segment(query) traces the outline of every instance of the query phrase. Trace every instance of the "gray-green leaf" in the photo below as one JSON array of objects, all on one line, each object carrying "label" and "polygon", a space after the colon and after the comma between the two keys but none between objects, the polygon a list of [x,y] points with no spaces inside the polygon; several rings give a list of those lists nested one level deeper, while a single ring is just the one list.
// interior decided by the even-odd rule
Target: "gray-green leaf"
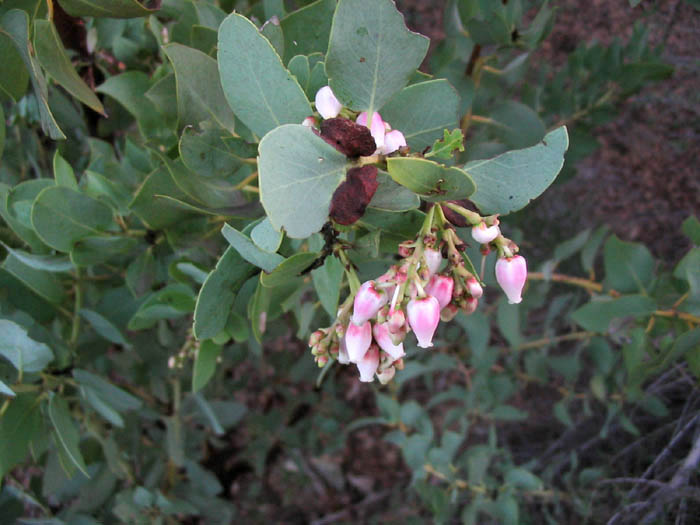
[{"label": "gray-green leaf", "polygon": [[479,208],[482,213],[489,214],[499,213],[504,215],[522,208],[539,195],[552,183],[563,166],[565,153],[568,147],[568,135],[565,127],[560,127],[546,135],[540,144],[529,148],[507,152],[494,158],[469,162],[464,167],[476,184],[477,190],[470,198]]},{"label": "gray-green leaf", "polygon": [[340,0],[334,15],[326,61],[326,70],[331,88],[338,99],[345,105],[355,110],[365,110],[371,113],[378,110],[396,93],[407,85],[411,76],[421,63],[428,49],[429,41],[426,37],[408,30],[401,14],[392,0]]},{"label": "gray-green leaf", "polygon": [[0,319],[0,354],[9,360],[17,370],[21,370],[25,372],[38,372],[42,370],[55,358],[50,348],[43,343],[31,339],[24,328],[10,320]]},{"label": "gray-green leaf", "polygon": [[345,156],[316,135],[306,126],[290,124],[278,128],[266,135],[260,143],[259,175],[261,201],[271,222],[276,229],[284,228],[288,235],[293,238],[305,238],[321,229],[328,217],[329,207],[333,193],[344,179],[347,160]]},{"label": "gray-green leaf", "polygon": [[236,115],[252,132],[261,137],[274,128],[283,124],[300,123],[313,112],[305,95],[295,78],[286,69],[270,42],[261,34],[252,22],[241,15],[233,13],[224,20],[219,29],[218,52],[218,62],[222,86],[226,99]]}]

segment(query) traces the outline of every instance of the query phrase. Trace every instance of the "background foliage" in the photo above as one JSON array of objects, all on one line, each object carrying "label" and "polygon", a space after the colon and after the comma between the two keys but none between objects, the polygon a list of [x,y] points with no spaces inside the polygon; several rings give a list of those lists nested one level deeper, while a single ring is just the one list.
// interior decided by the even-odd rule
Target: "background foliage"
[{"label": "background foliage", "polygon": [[[333,367],[322,379],[304,342],[315,327],[326,325],[347,290],[341,263],[331,257],[309,276],[297,276],[322,250],[323,212],[313,228],[301,220],[299,235],[279,235],[277,217],[306,194],[271,196],[256,182],[257,154],[309,114],[315,90],[329,82],[347,106],[365,110],[375,103],[385,119],[404,131],[414,152],[432,145],[445,129],[461,128],[467,147],[446,163],[472,168],[477,205],[489,206],[476,165],[507,151],[537,146],[547,132],[568,124],[570,144],[560,181],[576,176],[575,164],[595,149],[594,128],[616,117],[620,101],[672,73],[640,23],[624,41],[576,44],[561,68],[533,59],[556,22],[554,2],[452,0],[444,6],[444,38],[432,51],[422,73],[416,71],[428,42],[406,32],[388,2],[379,2],[401,38],[378,63],[398,62],[366,100],[354,100],[368,79],[341,66],[352,35],[331,29],[336,2],[166,0],[159,2],[80,0],[6,0],[0,7],[0,207],[3,262],[0,268],[0,515],[31,523],[259,522],[370,521],[493,523],[631,522],[698,515],[697,460],[700,453],[697,383],[700,372],[700,223],[691,215],[680,227],[693,247],[674,264],[655,258],[643,244],[625,242],[604,226],[566,234],[545,247],[525,236],[531,212],[521,211],[503,220],[509,236],[532,250],[530,283],[521,306],[507,305],[493,278],[493,255],[484,262],[488,296],[477,312],[443,327],[434,350],[410,349],[406,367],[388,387],[359,385],[354,371]],[[422,217],[415,195],[401,194],[386,182],[388,198],[375,201],[349,238],[361,278],[372,278],[392,263],[397,243],[416,234]],[[347,17],[366,17],[365,2],[346,0]],[[538,188],[522,184],[523,204],[546,188],[554,174]],[[259,79],[249,61],[265,66]],[[482,260],[477,248],[468,248],[473,261]],[[418,126],[406,115],[418,107]],[[328,198],[341,179],[329,180]],[[257,200],[261,188],[268,219]],[[509,183],[517,189],[527,171]]]}]

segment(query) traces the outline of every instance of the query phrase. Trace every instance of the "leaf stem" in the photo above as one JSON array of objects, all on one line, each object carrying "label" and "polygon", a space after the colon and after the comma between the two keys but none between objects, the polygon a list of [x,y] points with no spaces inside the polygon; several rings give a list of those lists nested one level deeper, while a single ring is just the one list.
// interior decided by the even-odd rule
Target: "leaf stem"
[{"label": "leaf stem", "polygon": [[560,342],[569,341],[581,340],[596,336],[596,332],[583,331],[581,332],[575,332],[554,337],[547,337],[527,342],[515,347],[514,350],[519,351],[536,348],[539,348],[551,344],[555,344]]},{"label": "leaf stem", "polygon": [[73,349],[75,349],[79,334],[80,324],[80,310],[82,307],[82,290],[80,284],[81,276],[80,269],[76,269],[76,281],[74,287],[74,311],[72,317],[72,324],[70,340],[70,344]]},{"label": "leaf stem", "polygon": [[601,293],[603,290],[602,284],[591,280],[577,277],[554,273],[546,276],[541,272],[528,272],[528,279],[546,281],[560,282],[584,288],[590,291]]},{"label": "leaf stem", "polygon": [[257,171],[252,173],[246,177],[239,183],[233,188],[237,190],[244,189],[245,189],[245,187],[249,185],[249,183],[257,179],[258,177],[258,173]]}]

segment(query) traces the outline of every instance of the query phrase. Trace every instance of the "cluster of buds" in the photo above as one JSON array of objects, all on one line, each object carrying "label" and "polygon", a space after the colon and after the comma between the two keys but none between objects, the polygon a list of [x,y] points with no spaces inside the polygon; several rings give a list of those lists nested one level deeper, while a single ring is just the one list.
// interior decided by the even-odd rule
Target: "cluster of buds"
[{"label": "cluster of buds", "polygon": [[363,283],[355,295],[342,305],[333,326],[313,332],[309,342],[318,365],[323,367],[332,356],[342,364],[356,364],[361,382],[372,382],[376,376],[382,384],[391,380],[397,369],[403,369],[404,340],[412,331],[420,348],[433,347],[433,338],[440,321],[449,322],[461,310],[467,315],[474,312],[483,293],[482,285],[478,277],[467,268],[463,252],[465,245],[452,228],[448,227],[442,230],[440,242],[435,231],[420,235],[416,240],[402,243],[398,251],[403,260],[377,279]]},{"label": "cluster of buds", "polygon": [[[376,150],[374,154],[388,155],[407,145],[405,137],[401,131],[392,129],[389,123],[383,120],[381,116],[377,111],[373,113],[369,123],[367,112],[362,112],[357,115],[355,122],[368,128],[376,144]],[[329,86],[324,86],[316,93],[315,100],[316,109],[323,119],[328,119],[337,117],[343,109],[342,105],[338,100]],[[311,127],[315,127],[317,123],[315,117],[308,117],[303,121],[303,125]]]}]

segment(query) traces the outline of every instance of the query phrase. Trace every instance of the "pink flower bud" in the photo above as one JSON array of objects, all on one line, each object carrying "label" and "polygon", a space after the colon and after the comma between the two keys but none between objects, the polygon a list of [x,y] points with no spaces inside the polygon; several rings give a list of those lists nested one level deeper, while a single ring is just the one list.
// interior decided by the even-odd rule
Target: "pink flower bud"
[{"label": "pink flower bud", "polygon": [[360,382],[372,382],[375,374],[379,365],[379,348],[375,345],[371,345],[362,358],[357,363],[357,367],[360,373]]},{"label": "pink flower bud", "polygon": [[395,375],[396,369],[392,366],[391,366],[377,373],[377,377],[382,385],[384,385],[391,381]]},{"label": "pink flower bud", "polygon": [[501,258],[496,262],[495,271],[497,281],[505,293],[510,304],[516,304],[522,302],[521,294],[527,278],[527,267],[525,258],[519,255],[509,258]]},{"label": "pink flower bud", "polygon": [[490,227],[487,227],[483,221],[477,225],[472,228],[472,236],[477,243],[483,244],[487,244],[494,240],[500,234],[500,230],[497,224]]},{"label": "pink flower bud", "polygon": [[441,309],[446,307],[451,302],[454,285],[454,281],[452,277],[441,275],[434,275],[425,289],[426,293],[431,296],[435,297],[438,301]]},{"label": "pink flower bud", "polygon": [[328,356],[326,355],[321,355],[323,356],[318,356],[316,361],[319,368],[323,368],[328,362]]},{"label": "pink flower bud", "polygon": [[367,351],[371,344],[372,338],[372,327],[370,322],[367,321],[360,325],[356,325],[352,321],[348,325],[345,338],[345,344],[349,361],[355,363],[359,362]]},{"label": "pink flower bud", "polygon": [[316,118],[312,117],[314,116],[309,116],[302,121],[302,125],[308,127],[312,128],[316,127],[317,123]]},{"label": "pink flower bud", "polygon": [[387,293],[376,288],[374,281],[367,281],[361,285],[354,299],[352,322],[359,325],[374,317],[382,306],[388,302],[389,297]]},{"label": "pink flower bud", "polygon": [[467,290],[472,297],[478,299],[483,295],[483,289],[475,277],[469,277],[466,281]]},{"label": "pink flower bud", "polygon": [[312,333],[309,339],[308,343],[310,347],[316,346],[325,336],[324,332],[320,330],[316,330],[316,331]]},{"label": "pink flower bud", "polygon": [[347,349],[345,338],[341,338],[337,359],[340,364],[349,364],[350,362]]},{"label": "pink flower bud", "polygon": [[439,269],[442,262],[442,256],[440,252],[430,248],[424,250],[423,255],[430,275],[434,275]]},{"label": "pink flower bud", "polygon": [[380,324],[378,323],[374,325],[373,330],[374,339],[382,350],[388,354],[395,360],[400,358],[405,355],[403,343],[396,344],[392,341],[387,324]]},{"label": "pink flower bud", "polygon": [[408,321],[417,338],[419,347],[424,348],[428,348],[433,346],[432,339],[440,320],[440,306],[438,301],[435,297],[429,296],[424,298],[414,299],[409,302],[407,307]]},{"label": "pink flower bud", "polygon": [[324,86],[316,93],[315,100],[316,109],[324,119],[333,118],[337,117],[342,108],[342,104],[337,99],[329,86]]},{"label": "pink flower bud", "polygon": [[478,301],[475,297],[471,297],[465,299],[461,306],[462,310],[468,315],[472,314],[477,309],[478,305]]},{"label": "pink flower bud", "polygon": [[449,304],[443,308],[440,313],[440,317],[441,321],[445,322],[449,322],[456,316],[460,309],[455,305],[453,304]]},{"label": "pink flower bud", "polygon": [[390,312],[387,322],[387,327],[390,333],[398,333],[404,328],[406,321],[404,312],[401,309],[396,311]]},{"label": "pink flower bud", "polygon": [[385,137],[386,131],[384,122],[381,116],[377,111],[372,114],[371,126],[368,126],[367,117],[368,117],[367,112],[361,112],[356,119],[356,123],[364,126],[370,128],[371,134],[375,141],[377,152],[382,153],[385,143]]},{"label": "pink flower bud", "polygon": [[396,151],[403,147],[407,146],[405,137],[401,131],[397,130],[393,130],[385,134],[384,141],[384,145],[380,153],[387,155]]}]

